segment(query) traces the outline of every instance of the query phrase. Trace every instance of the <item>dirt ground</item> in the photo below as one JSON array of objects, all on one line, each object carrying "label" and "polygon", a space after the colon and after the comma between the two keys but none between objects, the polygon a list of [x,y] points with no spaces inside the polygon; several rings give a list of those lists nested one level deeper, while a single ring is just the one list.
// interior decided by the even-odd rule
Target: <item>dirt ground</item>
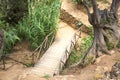
[{"label": "dirt ground", "polygon": [[[96,64],[91,64],[81,69],[82,68],[72,68],[70,69],[68,68],[63,71],[61,75],[58,75],[52,78],[47,77],[41,78],[36,78],[36,76],[30,77],[27,79],[25,80],[105,80],[101,78],[105,77],[104,76],[104,73],[110,71],[112,66],[118,61],[120,61],[120,52],[119,52],[116,50],[111,50],[112,55],[104,55],[98,58],[96,62],[94,63]],[[24,65],[18,62],[8,59],[6,61],[6,70],[2,70],[2,66],[0,63],[0,80],[17,80],[18,76],[26,69],[28,69],[29,68]],[[33,51],[30,51],[28,47],[28,43],[26,42],[22,42],[24,43],[18,43],[14,48],[12,52],[12,56],[11,54],[10,57],[15,59],[16,60],[21,62],[24,63],[28,64],[28,66],[32,64],[31,63],[32,60],[30,56],[32,52]],[[89,26],[90,26],[90,25],[87,19],[88,18],[85,12],[85,9],[84,11],[82,6],[81,8],[83,9],[78,10],[76,4],[75,4],[70,0],[63,0],[62,8],[64,9],[78,20],[83,21],[81,22],[85,24],[83,25]],[[107,2],[103,7],[103,3],[99,1],[100,7],[101,8],[109,7],[109,5]],[[82,37],[84,37],[85,34],[83,33]],[[120,13],[120,8],[119,10],[119,15]],[[112,1],[110,0],[109,0],[110,2]],[[119,19],[120,21],[120,18]]]}]

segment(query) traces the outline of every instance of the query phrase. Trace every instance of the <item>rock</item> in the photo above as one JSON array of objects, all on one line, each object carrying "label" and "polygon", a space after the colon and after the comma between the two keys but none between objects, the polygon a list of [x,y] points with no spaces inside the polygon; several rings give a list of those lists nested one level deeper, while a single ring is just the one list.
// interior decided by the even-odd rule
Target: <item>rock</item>
[{"label": "rock", "polygon": [[120,77],[120,62],[116,62],[112,67],[112,69],[110,73],[111,76],[109,77],[114,78],[115,77],[116,79],[119,75]]},{"label": "rock", "polygon": [[110,72],[106,72],[105,74],[107,78],[107,79],[112,80],[112,79],[115,80],[119,80],[120,78],[120,62],[116,62],[112,67],[111,71]]}]

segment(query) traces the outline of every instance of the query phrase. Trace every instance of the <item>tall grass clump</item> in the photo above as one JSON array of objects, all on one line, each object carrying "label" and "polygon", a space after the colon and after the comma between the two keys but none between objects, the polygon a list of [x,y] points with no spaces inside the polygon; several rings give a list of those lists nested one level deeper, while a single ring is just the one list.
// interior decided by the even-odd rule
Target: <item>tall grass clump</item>
[{"label": "tall grass clump", "polygon": [[20,22],[19,23],[19,32],[18,32],[20,37],[22,37],[30,42],[32,50],[33,49],[34,49],[38,47],[38,46],[44,42],[45,42],[45,46],[44,47],[48,46],[51,42],[52,39],[53,41],[53,37],[55,34],[57,29],[60,12],[60,1],[58,0],[35,0],[31,2],[29,1],[31,0],[28,0],[28,15]]},{"label": "tall grass clump", "polygon": [[0,20],[0,27],[4,32],[4,43],[3,54],[8,54],[11,50],[12,49],[16,42],[20,41],[20,38],[18,37],[17,28],[14,27],[8,23],[3,20],[4,21]]},{"label": "tall grass clump", "polygon": [[6,54],[11,51],[11,50],[15,44],[16,42],[20,41],[20,39],[17,35],[17,30],[13,28],[9,29],[11,30],[7,29],[9,30],[4,30],[4,36],[5,34],[4,38],[5,42],[4,40],[4,46],[3,53]]},{"label": "tall grass clump", "polygon": [[9,54],[15,44],[19,41],[26,40],[31,43],[30,44],[31,49],[35,49],[36,48],[40,45],[43,45],[42,43],[44,42],[44,48],[48,47],[52,42],[57,29],[60,12],[60,1],[58,0],[28,0],[28,10],[25,10],[28,12],[24,12],[27,14],[22,18],[23,19],[18,21],[20,22],[13,24],[15,20],[10,20],[13,21],[12,23],[6,20],[6,15],[4,15],[8,12],[2,11],[4,12],[0,11],[0,15],[3,15],[1,16],[0,17],[0,29],[1,27],[4,31],[4,46],[3,53],[7,54],[8,52]]}]

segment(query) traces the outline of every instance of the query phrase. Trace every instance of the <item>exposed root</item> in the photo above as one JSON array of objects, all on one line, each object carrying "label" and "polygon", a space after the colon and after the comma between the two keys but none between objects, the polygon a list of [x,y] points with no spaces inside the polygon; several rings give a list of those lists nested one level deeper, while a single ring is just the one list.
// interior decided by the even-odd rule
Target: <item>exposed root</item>
[{"label": "exposed root", "polygon": [[[115,39],[115,41],[115,42],[112,46],[112,48],[116,48],[114,47],[119,43],[115,43],[117,42],[120,40],[118,38],[118,40],[114,37],[112,36],[117,34],[112,33],[114,34],[109,36],[111,38],[106,37],[106,35],[104,35],[103,30],[105,29],[101,28],[98,28],[94,27],[94,38],[93,42],[91,46],[86,52],[86,54],[85,52],[81,60],[75,64],[70,66],[71,67],[85,66],[90,63],[94,63],[97,57],[101,56],[103,54],[111,55],[110,51],[108,50],[109,48],[107,44],[108,43],[110,43],[112,41],[108,39],[114,38]],[[109,28],[108,31],[110,31]],[[104,39],[108,38],[107,39],[107,40]]]},{"label": "exposed root", "polygon": [[94,34],[94,38],[93,42],[91,46],[88,50],[84,55],[82,59],[77,63],[71,66],[72,67],[80,66],[81,64],[85,65],[91,62],[94,62],[96,58],[100,56],[101,54],[101,53],[107,54],[111,55],[110,54],[109,50],[115,48],[116,48],[116,47],[120,40],[120,34],[118,28],[118,22],[117,11],[119,7],[120,3],[120,0],[113,0],[112,2],[110,12],[108,9],[100,10],[98,7],[96,0],[92,0],[93,8],[93,13],[90,13],[90,12],[87,1],[86,0],[82,0],[84,1],[84,4],[88,14],[89,21],[91,24],[92,26],[93,24]]}]

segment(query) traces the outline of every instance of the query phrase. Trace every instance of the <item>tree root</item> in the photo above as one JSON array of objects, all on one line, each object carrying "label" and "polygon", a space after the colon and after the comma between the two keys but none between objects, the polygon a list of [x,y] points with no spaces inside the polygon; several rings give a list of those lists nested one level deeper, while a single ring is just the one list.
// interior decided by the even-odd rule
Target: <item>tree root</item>
[{"label": "tree root", "polygon": [[[101,56],[102,54],[111,55],[110,51],[108,49],[108,45],[106,45],[108,40],[108,43],[110,41],[112,41],[108,39],[114,38],[116,38],[112,36],[117,34],[112,33],[114,34],[109,37],[111,38],[106,37],[107,34],[104,32],[106,31],[102,31],[105,30],[103,28],[99,28],[93,27],[94,29],[94,38],[93,42],[91,46],[86,52],[80,60],[80,61],[75,64],[71,65],[70,68],[73,67],[79,67],[79,66],[83,67],[89,64],[90,63],[94,63],[97,57]],[[118,42],[120,40],[115,40],[115,42]],[[116,43],[113,45],[115,46],[118,44]],[[109,31],[110,31],[109,28],[106,32]],[[107,39],[107,40],[104,39],[108,38]]]},{"label": "tree root", "polygon": [[81,64],[85,65],[89,63],[94,62],[96,58],[100,56],[100,55],[104,53],[105,54],[109,54],[110,56],[110,54],[109,50],[115,48],[116,48],[117,45],[120,41],[120,35],[118,27],[118,19],[117,12],[120,5],[120,0],[112,0],[112,2],[110,12],[108,9],[100,10],[98,7],[97,1],[95,0],[91,0],[93,5],[93,13],[90,13],[90,11],[88,5],[87,0],[83,0],[84,4],[88,14],[88,19],[90,23],[93,27],[94,31],[94,38],[93,42],[91,46],[85,54],[84,54],[82,59],[77,63],[71,66],[72,67],[80,66]]}]

